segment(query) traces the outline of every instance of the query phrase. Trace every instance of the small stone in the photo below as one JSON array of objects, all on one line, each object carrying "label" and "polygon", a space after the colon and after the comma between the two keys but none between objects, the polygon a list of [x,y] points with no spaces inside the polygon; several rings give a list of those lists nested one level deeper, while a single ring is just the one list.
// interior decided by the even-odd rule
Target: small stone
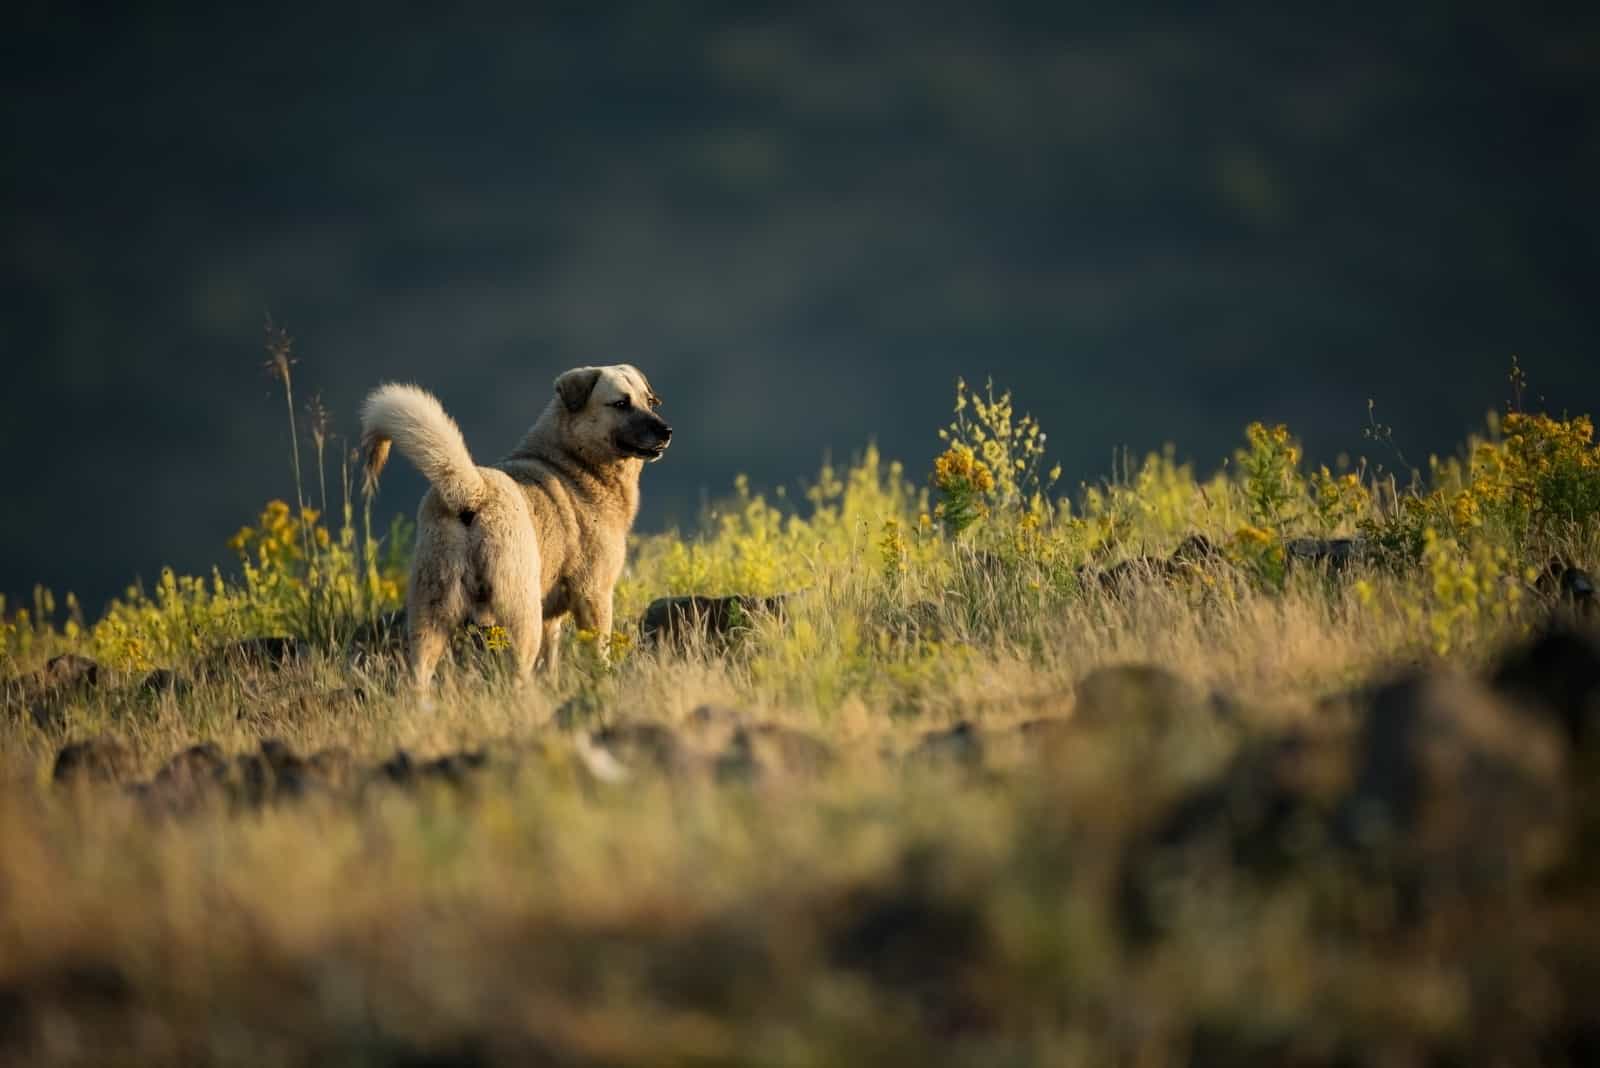
[{"label": "small stone", "polygon": [[665,724],[648,721],[631,721],[605,727],[590,734],[589,739],[594,746],[606,750],[622,765],[634,770],[650,769],[658,772],[671,773],[683,770],[689,761],[688,753],[673,730]]},{"label": "small stone", "polygon": [[1116,594],[1128,593],[1141,586],[1165,579],[1169,573],[1169,561],[1151,556],[1135,556],[1120,561],[1103,569],[1081,568],[1078,573],[1081,584],[1097,586],[1104,591]]},{"label": "small stone", "polygon": [[764,617],[784,618],[786,596],[761,597],[738,595],[718,597],[692,595],[658,598],[647,607],[640,621],[641,643],[648,647],[659,646],[683,651],[705,643],[719,645],[748,630],[754,620]]},{"label": "small stone", "polygon": [[119,741],[104,736],[67,744],[58,753],[52,773],[53,782],[58,785],[122,783],[131,778],[134,768],[134,760],[128,749]]},{"label": "small stone", "polygon": [[759,724],[737,729],[714,764],[718,780],[750,782],[758,778],[786,776],[801,778],[815,778],[827,772],[837,761],[832,747],[807,733],[777,724]]},{"label": "small stone", "polygon": [[334,790],[346,789],[351,783],[354,762],[350,751],[342,747],[332,747],[317,751],[307,759],[307,770],[310,777],[323,787]]},{"label": "small stone", "polygon": [[604,704],[594,693],[584,690],[562,702],[556,709],[552,716],[551,725],[562,731],[570,731],[582,729],[594,720],[604,709]]},{"label": "small stone", "polygon": [[404,649],[406,639],[405,614],[402,610],[381,615],[375,620],[364,622],[353,633],[347,647],[351,654],[381,655],[398,653]]},{"label": "small stone", "polygon": [[1369,560],[1370,554],[1366,541],[1355,538],[1307,538],[1290,539],[1284,546],[1286,562],[1291,566],[1300,565],[1319,567],[1333,573],[1344,571],[1352,565]]},{"label": "small stone", "polygon": [[156,695],[171,694],[175,696],[182,696],[188,693],[192,687],[188,680],[167,668],[157,668],[146,674],[139,684],[138,689],[142,692]]},{"label": "small stone", "polygon": [[1026,745],[1036,747],[1050,747],[1061,743],[1070,735],[1073,721],[1066,717],[1040,717],[1017,724],[1016,731]]},{"label": "small stone", "polygon": [[703,704],[690,711],[688,718],[690,723],[699,728],[707,728],[723,726],[736,727],[744,723],[747,717],[741,710],[728,706],[709,704]]},{"label": "small stone", "polygon": [[457,786],[465,784],[470,773],[483,768],[487,763],[487,754],[482,750],[473,750],[447,754],[422,764],[420,771],[423,778],[447,783]]},{"label": "small stone", "polygon": [[1129,730],[1160,736],[1182,726],[1211,721],[1214,717],[1206,708],[1203,696],[1185,680],[1165,669],[1152,664],[1127,664],[1099,668],[1086,675],[1077,685],[1073,720],[1080,727],[1092,730]]},{"label": "small stone", "polygon": [[235,641],[213,649],[204,662],[206,673],[213,675],[225,675],[232,671],[251,668],[264,668],[275,671],[306,659],[311,652],[308,644],[288,636],[264,636]]},{"label": "small stone", "polygon": [[102,672],[99,664],[93,659],[76,654],[68,653],[52,657],[40,671],[40,681],[44,688],[56,691],[81,688],[90,689],[98,685]]},{"label": "small stone", "polygon": [[1597,599],[1595,582],[1590,573],[1558,557],[1551,560],[1535,581],[1536,590],[1559,608],[1564,610],[1579,618],[1589,618],[1600,614],[1600,599]]},{"label": "small stone", "polygon": [[415,777],[414,763],[410,755],[404,748],[396,750],[390,758],[378,766],[377,774],[387,781],[397,785],[410,785]]},{"label": "small stone", "polygon": [[984,763],[985,747],[981,731],[970,722],[964,720],[947,729],[927,732],[907,756],[909,761],[919,765],[976,769]]},{"label": "small stone", "polygon": [[171,816],[190,811],[212,798],[221,795],[229,768],[228,760],[214,743],[206,742],[190,747],[171,758],[141,792],[139,799]]},{"label": "small stone", "polygon": [[1182,540],[1169,557],[1169,564],[1181,564],[1198,565],[1223,559],[1223,552],[1209,539],[1200,533],[1192,533]]}]

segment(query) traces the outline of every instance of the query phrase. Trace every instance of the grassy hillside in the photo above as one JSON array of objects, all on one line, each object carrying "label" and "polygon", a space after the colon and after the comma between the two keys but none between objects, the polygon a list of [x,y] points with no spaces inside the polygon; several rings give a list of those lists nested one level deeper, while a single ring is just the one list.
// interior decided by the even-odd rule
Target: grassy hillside
[{"label": "grassy hillside", "polygon": [[[164,575],[88,622],[69,598],[6,611],[0,637],[0,1062],[111,1063],[1027,1064],[1584,1064],[1600,1045],[1586,981],[1598,975],[1593,716],[1600,712],[1600,659],[1589,631],[1595,596],[1584,566],[1600,561],[1600,460],[1588,421],[1509,409],[1449,458],[1406,480],[1374,466],[1308,470],[1288,429],[1253,425],[1222,469],[1207,477],[1159,453],[1075,494],[1056,485],[1046,434],[1004,394],[960,388],[934,471],[909,473],[869,448],[845,469],[824,467],[800,499],[740,484],[694,531],[636,539],[612,635],[572,633],[560,686],[513,684],[494,628],[464,634],[436,699],[421,703],[406,690],[391,617],[403,601],[407,524],[374,529],[374,510],[312,414],[295,503],[273,502],[229,543],[238,564],[209,576]],[[657,597],[743,594],[704,626],[634,627]]]}]

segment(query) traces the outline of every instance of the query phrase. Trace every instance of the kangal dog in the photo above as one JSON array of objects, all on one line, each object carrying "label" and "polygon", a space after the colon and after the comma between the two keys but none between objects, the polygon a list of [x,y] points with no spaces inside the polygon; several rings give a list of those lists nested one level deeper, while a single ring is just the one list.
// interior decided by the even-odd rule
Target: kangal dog
[{"label": "kangal dog", "polygon": [[391,441],[432,484],[418,508],[416,549],[405,608],[413,684],[425,692],[454,630],[469,621],[506,630],[520,678],[526,679],[540,658],[551,679],[556,675],[561,618],[570,611],[579,627],[607,636],[613,628],[613,591],[624,564],[627,534],[637,513],[641,467],[665,453],[673,431],[654,411],[660,402],[641,373],[630,365],[574,368],[555,379],[555,395],[518,447],[500,463],[486,467],[475,464],[456,425],[433,395],[412,385],[386,384],[371,392],[362,409],[362,447],[369,479],[375,479],[387,459]]}]

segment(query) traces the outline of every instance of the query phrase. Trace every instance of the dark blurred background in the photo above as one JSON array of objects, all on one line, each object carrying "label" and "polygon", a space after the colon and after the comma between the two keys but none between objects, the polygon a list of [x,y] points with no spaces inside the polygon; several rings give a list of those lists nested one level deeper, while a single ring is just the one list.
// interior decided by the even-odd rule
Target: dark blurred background
[{"label": "dark blurred background", "polygon": [[[437,391],[485,462],[511,447],[568,365],[629,360],[648,371],[679,433],[668,459],[646,471],[644,528],[688,521],[741,470],[758,485],[792,484],[872,439],[922,472],[959,375],[1007,384],[1044,423],[1070,484],[1107,473],[1114,446],[1177,448],[1210,469],[1252,418],[1290,422],[1316,458],[1377,453],[1361,436],[1369,396],[1413,461],[1453,445],[1504,397],[1513,353],[1555,410],[1599,407],[1600,6],[1532,15],[1513,3],[1426,3],[1288,15],[1277,5],[1209,11],[1089,14],[1068,6],[923,3],[661,4],[421,17],[389,3],[188,15],[78,13],[57,2],[14,6],[1,35],[0,350],[3,354],[5,507],[0,517],[0,590],[15,597],[37,581],[80,591],[91,610],[137,575],[228,561],[222,542],[270,496],[292,497],[283,401],[259,366],[266,312],[296,337],[298,395],[319,391],[348,435],[362,391],[384,378],[414,379]],[[422,484],[404,464],[384,484],[380,511],[411,513]]]}]

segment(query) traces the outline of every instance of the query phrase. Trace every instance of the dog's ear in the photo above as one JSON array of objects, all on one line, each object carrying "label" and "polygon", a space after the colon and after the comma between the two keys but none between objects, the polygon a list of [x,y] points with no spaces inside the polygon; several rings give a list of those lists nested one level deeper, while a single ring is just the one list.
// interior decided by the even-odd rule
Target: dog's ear
[{"label": "dog's ear", "polygon": [[600,369],[596,367],[584,367],[570,370],[558,376],[554,383],[555,388],[563,404],[569,412],[577,412],[584,407],[600,375]]}]

